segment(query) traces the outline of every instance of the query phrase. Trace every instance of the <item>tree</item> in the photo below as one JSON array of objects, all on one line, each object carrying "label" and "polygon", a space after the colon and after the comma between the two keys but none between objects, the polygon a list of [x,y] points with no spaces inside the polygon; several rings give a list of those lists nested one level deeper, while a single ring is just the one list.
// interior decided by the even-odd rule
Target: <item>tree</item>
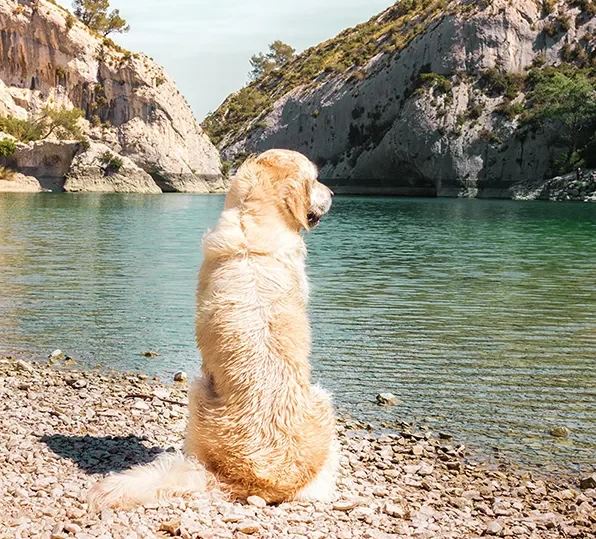
[{"label": "tree", "polygon": [[25,143],[45,139],[52,135],[61,140],[72,139],[78,140],[82,138],[82,132],[78,121],[84,116],[84,111],[77,108],[69,109],[64,106],[56,108],[46,105],[41,110],[40,114],[33,119],[24,120],[8,116],[0,116],[0,132],[4,132],[11,135],[19,141]]},{"label": "tree", "polygon": [[593,133],[593,129],[596,125],[596,89],[586,76],[580,74],[570,77],[560,73],[556,73],[551,77],[542,81],[537,85],[532,95],[533,106],[537,109],[536,117],[541,123],[550,125],[557,130],[557,140],[567,148],[566,163],[567,167],[574,165],[577,158],[577,153],[588,140]]},{"label": "tree", "polygon": [[79,125],[79,121],[84,115],[84,111],[78,108],[68,109],[64,106],[57,108],[53,108],[47,105],[42,108],[41,115],[36,121],[42,130],[41,139],[47,138],[53,134],[61,140],[72,139],[79,139],[83,136]]},{"label": "tree", "polygon": [[279,40],[277,40],[269,45],[269,51],[267,54],[261,53],[252,56],[250,60],[251,68],[249,75],[252,80],[256,80],[271,73],[275,70],[280,68],[294,58],[295,53],[295,49]]},{"label": "tree", "polygon": [[111,33],[123,33],[128,32],[130,28],[126,21],[121,17],[118,8],[108,13],[108,8],[110,7],[109,0],[74,0],[73,5],[75,15],[85,24],[91,29],[105,36]]}]

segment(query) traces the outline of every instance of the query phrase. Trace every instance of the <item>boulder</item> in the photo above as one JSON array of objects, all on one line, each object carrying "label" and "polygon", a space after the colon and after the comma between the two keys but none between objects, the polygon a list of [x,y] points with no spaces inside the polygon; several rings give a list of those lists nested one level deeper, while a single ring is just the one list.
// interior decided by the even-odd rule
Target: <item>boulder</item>
[{"label": "boulder", "polygon": [[19,172],[27,176],[35,177],[43,189],[54,191],[62,191],[65,177],[71,166],[74,157],[79,149],[80,143],[76,141],[64,141],[42,140],[23,144],[18,144],[14,157],[15,166]]},{"label": "boulder", "polygon": [[116,154],[105,145],[97,142],[90,142],[89,148],[81,151],[76,155],[68,172],[64,186],[64,190],[70,192],[134,193],[157,194],[162,192],[150,175],[138,166],[129,158]]},{"label": "boulder", "polygon": [[11,192],[32,193],[44,191],[38,179],[32,176],[27,176],[20,173],[16,173],[9,179],[0,180],[0,192]]},{"label": "boulder", "polygon": [[581,479],[580,482],[580,488],[583,490],[592,489],[596,489],[596,472],[591,475]]},{"label": "boulder", "polygon": [[381,393],[376,396],[377,405],[378,404],[381,406],[385,406],[394,405],[398,404],[398,399],[391,393]]}]

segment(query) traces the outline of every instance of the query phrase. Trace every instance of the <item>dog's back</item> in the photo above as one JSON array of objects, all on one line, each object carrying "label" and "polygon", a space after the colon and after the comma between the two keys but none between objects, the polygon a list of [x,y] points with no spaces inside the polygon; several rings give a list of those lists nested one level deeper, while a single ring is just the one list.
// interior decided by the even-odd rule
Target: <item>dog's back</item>
[{"label": "dog's back", "polygon": [[327,460],[334,433],[333,412],[327,395],[311,387],[309,358],[311,339],[306,309],[307,295],[303,241],[299,235],[284,236],[284,230],[268,230],[271,240],[258,246],[254,239],[262,225],[247,217],[242,220],[237,209],[228,209],[223,215],[219,225],[204,238],[205,260],[199,277],[197,328],[197,338],[203,361],[202,378],[193,388],[190,399],[190,418],[185,450],[187,454],[195,456],[239,494],[257,494],[270,501],[290,499],[316,476]]}]

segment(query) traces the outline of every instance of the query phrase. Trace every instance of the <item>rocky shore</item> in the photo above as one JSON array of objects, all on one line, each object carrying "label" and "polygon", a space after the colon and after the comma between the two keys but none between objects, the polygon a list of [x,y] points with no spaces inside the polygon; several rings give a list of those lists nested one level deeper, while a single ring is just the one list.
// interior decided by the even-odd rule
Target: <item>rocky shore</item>
[{"label": "rocky shore", "polygon": [[467,458],[465,447],[453,441],[449,435],[421,431],[404,423],[387,430],[369,430],[349,419],[343,419],[337,429],[342,446],[339,498],[335,503],[286,503],[269,507],[258,497],[233,502],[217,496],[176,500],[165,507],[147,506],[128,512],[103,511],[96,515],[88,513],[85,500],[88,489],[103,474],[150,461],[161,452],[180,449],[185,431],[187,388],[185,383],[166,385],[139,374],[106,374],[98,371],[76,372],[59,362],[50,367],[11,358],[0,359],[0,538],[88,539],[178,537],[191,539],[260,537],[271,538],[285,537],[314,539],[337,538],[471,538],[483,536],[526,538],[593,537],[596,529],[596,475],[568,484],[543,480],[507,469],[488,469]]},{"label": "rocky shore", "polygon": [[510,197],[514,200],[539,200],[562,201],[591,202],[596,204],[596,170],[589,170],[584,172],[581,178],[577,177],[576,173],[572,173],[547,180],[537,180],[521,182],[513,186],[510,191]]}]

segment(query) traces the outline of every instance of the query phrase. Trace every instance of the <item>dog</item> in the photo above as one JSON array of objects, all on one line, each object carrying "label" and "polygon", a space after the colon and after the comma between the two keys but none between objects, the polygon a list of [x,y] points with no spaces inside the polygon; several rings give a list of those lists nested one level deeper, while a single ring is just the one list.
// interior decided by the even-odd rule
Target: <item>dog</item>
[{"label": "dog", "polygon": [[310,382],[311,332],[307,312],[309,290],[306,272],[306,247],[301,233],[315,227],[331,207],[332,191],[317,180],[317,167],[300,153],[287,150],[269,150],[245,162],[234,177],[218,224],[205,235],[203,242],[204,261],[200,270],[197,298],[196,336],[202,359],[201,377],[193,384],[189,393],[189,419],[183,455],[166,454],[152,463],[107,477],[92,488],[88,499],[90,508],[97,510],[105,507],[128,508],[169,498],[218,489],[240,499],[256,494],[269,503],[294,500],[311,501],[331,501],[334,497],[339,450],[335,432],[335,415],[329,394]]}]

